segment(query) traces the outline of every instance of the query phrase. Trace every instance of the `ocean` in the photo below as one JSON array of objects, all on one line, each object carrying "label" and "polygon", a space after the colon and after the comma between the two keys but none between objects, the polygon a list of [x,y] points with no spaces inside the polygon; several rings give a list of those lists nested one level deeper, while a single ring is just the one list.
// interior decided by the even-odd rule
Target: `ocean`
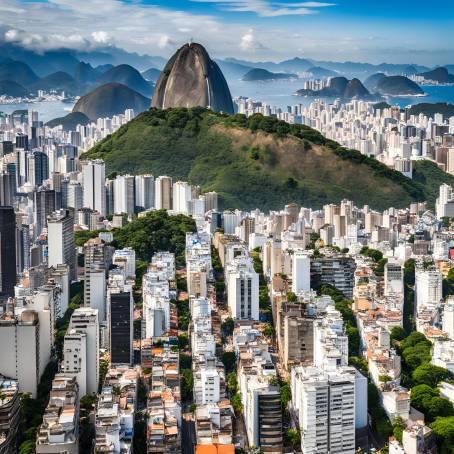
[{"label": "ocean", "polygon": [[[233,97],[242,96],[249,97],[257,101],[261,101],[271,105],[280,107],[284,109],[288,106],[298,104],[309,105],[315,98],[293,96],[294,92],[303,86],[301,81],[283,81],[260,83],[246,82],[239,80],[229,80],[229,86]],[[66,115],[72,110],[73,104],[71,103],[59,101],[47,101],[27,104],[8,104],[0,105],[0,112],[11,113],[15,110],[31,108],[39,112],[39,118],[44,122]],[[423,89],[427,96],[421,97],[391,97],[386,100],[391,104],[399,104],[402,108],[412,104],[423,103],[436,103],[441,102],[454,103],[454,86],[422,86]],[[333,101],[331,97],[328,101]]]}]

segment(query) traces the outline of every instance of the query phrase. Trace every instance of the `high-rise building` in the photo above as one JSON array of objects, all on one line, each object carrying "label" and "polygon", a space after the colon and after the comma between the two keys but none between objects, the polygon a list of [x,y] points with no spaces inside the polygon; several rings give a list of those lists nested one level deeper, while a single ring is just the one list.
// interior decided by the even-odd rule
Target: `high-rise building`
[{"label": "high-rise building", "polygon": [[95,160],[83,161],[82,168],[82,176],[84,188],[83,197],[83,206],[99,212],[100,214],[105,215],[106,213],[105,174],[105,164],[103,160],[97,159]]},{"label": "high-rise building", "polygon": [[415,278],[416,311],[419,312],[425,308],[435,308],[442,299],[442,275],[440,271],[436,269],[416,269]]},{"label": "high-rise building", "polygon": [[0,375],[0,391],[1,395],[0,404],[0,452],[4,454],[12,454],[18,452],[19,431],[21,420],[21,410],[20,406],[21,399],[17,380],[5,377]]},{"label": "high-rise building", "polygon": [[296,294],[310,291],[310,259],[308,254],[303,251],[298,251],[294,251],[292,262],[292,291]]},{"label": "high-rise building", "polygon": [[47,217],[53,213],[56,209],[55,204],[55,191],[47,189],[41,188],[34,192],[34,225],[35,223],[34,234],[35,238],[39,236],[47,225]]},{"label": "high-rise building", "polygon": [[14,287],[16,284],[17,275],[16,262],[16,219],[13,207],[9,206],[0,206],[0,291],[0,297],[10,297],[14,296]]},{"label": "high-rise building", "polygon": [[49,177],[49,168],[48,157],[44,152],[40,151],[34,151],[28,155],[28,172],[29,182],[34,186],[38,186],[42,185],[43,181]]},{"label": "high-rise building", "polygon": [[97,393],[99,381],[99,333],[98,310],[86,307],[82,307],[77,309],[73,312],[67,332],[64,339],[64,347],[63,349],[64,357],[62,366],[65,374],[71,376],[75,376],[80,390],[80,398],[88,394]]},{"label": "high-rise building", "polygon": [[226,275],[227,287],[228,305],[231,311],[233,318],[238,319],[259,320],[259,278],[253,267],[252,261],[249,257],[241,256],[237,256],[227,267]]},{"label": "high-rise building", "polygon": [[44,334],[45,330],[49,333],[51,329],[50,316],[49,310],[40,314],[36,311],[32,310],[24,310],[18,315],[6,314],[0,318],[0,344],[2,347],[0,350],[0,374],[4,376],[13,378],[18,380],[19,392],[31,393],[32,397],[36,398],[39,381],[51,356],[51,346]]},{"label": "high-rise building", "polygon": [[155,209],[164,209],[168,210],[172,209],[172,179],[167,176],[160,176],[155,179]]},{"label": "high-rise building", "polygon": [[354,369],[348,367],[345,371],[340,369],[329,373],[314,367],[306,367],[296,366],[291,370],[292,406],[297,414],[301,431],[301,446],[303,454],[324,453],[332,453],[355,454],[355,378]]},{"label": "high-rise building", "polygon": [[133,304],[131,291],[124,289],[124,291],[109,292],[110,305],[109,311],[110,357],[111,364],[132,364],[133,360]]},{"label": "high-rise building", "polygon": [[192,189],[190,185],[186,182],[178,181],[173,184],[173,211],[179,213],[188,214],[188,204],[192,197]]},{"label": "high-rise building", "polygon": [[151,175],[136,175],[135,178],[135,203],[137,211],[143,211],[148,210],[154,207],[155,199],[155,186],[154,177]]},{"label": "high-rise building", "polygon": [[76,280],[76,259],[74,237],[73,231],[74,221],[72,211],[63,209],[55,212],[47,218],[48,228],[48,266],[56,267],[61,264],[67,264],[69,267],[69,272],[71,281]]},{"label": "high-rise building", "polygon": [[134,214],[135,208],[135,200],[134,185],[135,177],[131,175],[118,175],[114,181],[114,214],[126,214],[130,215]]}]

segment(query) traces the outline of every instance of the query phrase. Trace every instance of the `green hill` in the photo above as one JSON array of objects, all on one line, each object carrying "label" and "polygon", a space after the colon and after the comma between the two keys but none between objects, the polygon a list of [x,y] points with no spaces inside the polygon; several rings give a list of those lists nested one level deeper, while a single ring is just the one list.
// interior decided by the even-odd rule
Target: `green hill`
[{"label": "green hill", "polygon": [[[243,115],[227,116],[200,108],[186,109],[182,108],[165,110],[151,109],[143,113],[98,144],[84,155],[85,159],[98,157],[105,160],[108,172],[152,173],[156,175],[171,175],[175,180],[183,179],[202,186],[203,190],[219,192],[223,207],[277,209],[292,201],[311,207],[321,207],[324,203],[338,202],[344,198],[352,199],[359,206],[366,204],[378,209],[407,206],[411,201],[428,199],[433,204],[435,185],[440,184],[431,178],[426,184],[415,182],[390,169],[384,165],[353,150],[348,150],[329,140],[313,129],[300,125],[290,125],[274,118],[257,115],[247,118]],[[420,172],[423,179],[425,166],[422,162]],[[436,167],[435,171],[447,175]]]}]

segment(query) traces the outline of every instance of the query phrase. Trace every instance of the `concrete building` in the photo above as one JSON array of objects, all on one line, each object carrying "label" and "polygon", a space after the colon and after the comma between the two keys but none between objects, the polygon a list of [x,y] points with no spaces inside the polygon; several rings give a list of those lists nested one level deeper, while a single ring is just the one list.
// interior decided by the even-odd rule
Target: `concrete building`
[{"label": "concrete building", "polygon": [[168,210],[172,209],[172,179],[167,176],[160,176],[155,179],[155,205],[154,205],[156,209],[164,209]]},{"label": "concrete building", "polygon": [[102,215],[106,215],[106,204],[105,181],[105,164],[103,160],[98,159],[94,160],[82,161],[83,200],[83,207],[91,209],[98,212]]},{"label": "concrete building", "polygon": [[99,330],[98,311],[95,309],[84,307],[76,309],[72,314],[67,333],[64,339],[63,353],[64,355],[62,367],[65,374],[69,376],[75,376],[79,387],[79,396],[82,397],[88,394],[96,393],[98,391],[99,377],[99,350],[100,346],[99,335]]},{"label": "concrete building", "polygon": [[68,377],[63,374],[57,374],[52,383],[52,388],[50,392],[49,402],[43,416],[43,421],[38,430],[36,442],[36,453],[52,453],[59,454],[63,453],[72,454],[78,454],[79,450],[79,392],[77,383],[75,377]]},{"label": "concrete building", "polygon": [[11,379],[0,375],[0,454],[13,454],[19,451],[18,450],[19,432],[21,420],[20,397],[18,384],[17,380]]},{"label": "concrete building", "polygon": [[355,374],[353,368],[340,369],[330,372],[326,372],[318,368],[295,366],[291,371],[292,405],[297,414],[301,431],[301,446],[303,454],[339,452],[345,454],[355,454]]},{"label": "concrete building", "polygon": [[227,265],[226,273],[226,277],[228,304],[233,318],[238,319],[259,320],[259,278],[253,267],[252,260],[246,256],[239,256]]},{"label": "concrete building", "polygon": [[133,215],[135,210],[135,189],[134,185],[135,181],[135,177],[131,175],[118,175],[114,181],[114,214],[122,214]]},{"label": "concrete building", "polygon": [[296,294],[303,292],[307,292],[311,290],[310,283],[310,259],[308,254],[303,251],[294,251],[292,262],[292,291]]},{"label": "concrete building", "polygon": [[55,212],[47,218],[48,232],[48,266],[56,267],[62,264],[67,264],[69,268],[70,281],[74,281],[76,278],[76,259],[74,237],[73,231],[74,219],[71,210],[62,210],[55,211]]}]

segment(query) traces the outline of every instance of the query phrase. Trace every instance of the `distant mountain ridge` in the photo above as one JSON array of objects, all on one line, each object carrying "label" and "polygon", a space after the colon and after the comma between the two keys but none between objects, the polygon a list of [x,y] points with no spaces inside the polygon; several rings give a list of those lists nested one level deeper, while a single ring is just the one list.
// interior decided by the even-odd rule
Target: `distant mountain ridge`
[{"label": "distant mountain ridge", "polygon": [[346,99],[351,99],[355,98],[360,99],[368,99],[372,96],[360,80],[355,78],[350,80],[344,77],[341,76],[330,78],[329,85],[319,90],[305,89],[296,90],[295,95],[300,96],[308,96],[313,97],[317,96],[322,97],[338,97]]},{"label": "distant mountain ridge", "polygon": [[439,67],[430,71],[419,73],[418,76],[422,76],[423,77],[427,80],[435,81],[441,83],[454,83],[454,75],[449,73],[447,68],[443,67]]},{"label": "distant mountain ridge", "polygon": [[255,68],[250,70],[245,74],[243,75],[242,80],[252,82],[259,81],[257,82],[280,80],[296,79],[299,77],[295,74],[289,73],[276,73],[260,68]]}]

